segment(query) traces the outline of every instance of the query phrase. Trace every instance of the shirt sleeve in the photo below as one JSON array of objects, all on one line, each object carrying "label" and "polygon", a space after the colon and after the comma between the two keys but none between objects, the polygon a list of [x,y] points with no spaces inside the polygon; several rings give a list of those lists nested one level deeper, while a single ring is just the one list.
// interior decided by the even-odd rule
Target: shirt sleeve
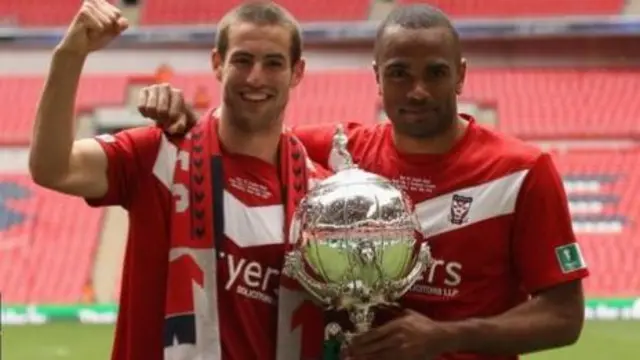
[{"label": "shirt sleeve", "polygon": [[151,174],[160,143],[161,131],[155,127],[141,127],[124,130],[113,135],[109,134],[99,135],[94,138],[101,146],[107,158],[107,167],[108,189],[106,194],[100,198],[85,199],[88,204],[93,207],[112,206],[121,206],[129,209],[136,187],[143,183],[145,178]]},{"label": "shirt sleeve", "polygon": [[587,277],[589,273],[574,233],[566,195],[562,181],[549,155],[544,153],[538,159],[527,175],[523,183],[516,206],[515,222],[513,244],[515,266],[520,276],[523,285],[530,294],[562,283]]},{"label": "shirt sleeve", "polygon": [[[300,140],[305,147],[308,155],[311,160],[319,164],[326,169],[332,168],[329,163],[333,140],[333,137],[337,129],[338,123],[332,124],[310,125],[293,127],[291,130],[296,137]],[[349,146],[353,145],[353,139],[352,135],[354,130],[362,126],[362,124],[352,122],[342,123],[349,139]]]}]

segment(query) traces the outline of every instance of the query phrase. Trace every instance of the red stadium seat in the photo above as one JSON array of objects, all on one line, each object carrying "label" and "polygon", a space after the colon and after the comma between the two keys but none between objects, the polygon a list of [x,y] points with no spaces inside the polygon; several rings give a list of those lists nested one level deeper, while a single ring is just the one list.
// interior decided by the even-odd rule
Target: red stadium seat
[{"label": "red stadium seat", "polygon": [[[293,91],[290,106],[287,110],[287,123],[291,125],[342,121],[346,119],[364,122],[371,122],[375,120],[376,112],[375,104],[377,99],[377,91],[375,85],[375,80],[370,72],[359,72],[338,70],[319,73],[311,73],[306,75],[300,86]],[[199,86],[203,84],[208,84],[214,102],[220,97],[217,83],[212,74],[194,74],[192,75],[177,75],[172,83],[176,86],[184,89],[186,99],[192,99],[195,95]]]},{"label": "red stadium seat", "polygon": [[[225,0],[221,1],[201,0],[182,1],[178,0],[149,0],[143,2],[141,16],[141,25],[188,24],[215,24],[229,9],[243,2],[239,0]],[[64,26],[69,23],[78,9],[79,0],[60,0],[53,2],[45,2],[37,0],[1,0],[0,5],[0,23],[6,23],[26,27]],[[302,2],[294,0],[284,0],[277,2],[286,8],[300,21],[355,21],[367,19],[370,4],[370,0],[355,0],[347,2],[339,0],[311,0]],[[336,12],[337,7],[341,10]]]},{"label": "red stadium seat", "polygon": [[[624,4],[624,0],[530,0],[524,1],[494,0],[397,0],[402,4],[425,2],[438,6],[453,17],[499,17],[522,16],[548,16],[574,14],[579,15],[603,15],[620,13]],[[242,2],[242,0],[224,0],[220,1],[202,0],[183,1],[179,0],[146,0],[142,4],[141,25],[187,24],[215,24],[225,12]],[[0,4],[0,23],[7,23],[27,27],[63,26],[69,23],[78,8],[79,0],[60,0],[53,2],[45,2],[37,0],[2,0]],[[339,0],[310,0],[306,1],[282,0],[277,2],[287,8],[299,21],[354,21],[367,19],[371,0],[355,0],[346,2]]]},{"label": "red stadium seat", "polygon": [[[0,3],[0,23],[8,23],[28,27],[38,27],[59,26],[68,25],[79,8],[80,0],[61,0],[51,1],[29,0],[2,0]],[[107,0],[113,4],[113,0]]]},{"label": "red stadium seat", "polygon": [[58,194],[38,187],[31,182],[29,176],[1,174],[0,179],[0,199],[5,199],[0,205],[0,284],[4,303],[78,303],[82,297],[84,285],[90,277],[101,226],[102,209],[89,209],[83,200]]},{"label": "red stadium seat", "polygon": [[[45,302],[49,303],[76,302],[82,297],[84,286],[91,273],[99,233],[102,210],[88,209],[82,200],[60,195],[34,186],[25,175],[1,175],[0,180],[0,194],[5,200],[0,210],[0,286],[3,290],[4,301],[11,303]],[[593,211],[588,214],[593,222],[604,222],[616,215],[624,220],[621,228],[583,227],[576,230],[583,247],[585,257],[592,271],[592,276],[585,283],[587,293],[591,296],[623,297],[640,295],[640,264],[636,261],[640,256],[640,233],[633,221],[640,216],[640,204],[634,199],[640,188],[640,150],[627,151],[577,151],[555,156],[555,161],[565,179],[569,196],[574,194],[591,195],[596,199],[605,195],[614,196],[618,200],[603,211]],[[578,181],[592,185],[575,185]],[[16,221],[15,216],[24,216],[20,221]]]},{"label": "red stadium seat", "polygon": [[575,151],[556,156],[555,161],[560,171],[566,176],[582,179],[573,181],[592,182],[590,186],[566,186],[569,197],[576,193],[589,194],[596,199],[605,195],[615,198],[615,202],[606,210],[588,215],[592,222],[605,222],[617,217],[622,219],[623,225],[619,228],[615,226],[609,227],[595,226],[591,229],[587,226],[576,230],[583,247],[585,257],[592,274],[585,284],[586,293],[593,297],[623,297],[640,295],[640,263],[636,262],[640,255],[640,232],[634,221],[640,217],[640,205],[636,200],[636,195],[640,189],[640,150],[622,150],[601,151]]},{"label": "red stadium seat", "polygon": [[[141,16],[141,23],[147,25],[180,24],[216,24],[225,13],[242,2],[241,0],[224,0],[220,1],[200,0],[183,1],[179,0],[151,0],[145,2]],[[288,0],[282,0],[277,2],[288,10],[301,22],[314,21],[344,21],[363,20],[367,18],[370,2],[369,0],[354,0],[346,2],[341,0],[310,0],[306,1]],[[335,11],[338,7],[341,11]]]},{"label": "red stadium seat", "polygon": [[[2,125],[0,125],[0,144],[4,145],[28,143],[35,113],[36,104],[45,80],[40,76],[7,76],[0,78],[0,98],[12,106],[5,106]],[[82,79],[77,103],[78,109],[90,109],[100,105],[124,105],[127,77],[121,76],[89,76]]]},{"label": "red stadium seat", "polygon": [[503,131],[529,138],[606,137],[627,137],[638,132],[637,119],[640,112],[640,104],[637,100],[637,85],[640,80],[640,74],[635,70],[573,69],[479,69],[470,71],[464,90],[465,96],[479,100],[485,100],[496,103],[500,127]]},{"label": "red stadium seat", "polygon": [[[102,211],[87,209],[82,201],[43,190],[32,185],[27,177],[0,175],[0,253],[0,286],[7,302],[74,302],[81,298],[85,283],[90,273],[99,230]],[[495,103],[501,128],[505,131],[525,137],[614,137],[638,135],[637,118],[640,106],[634,98],[640,74],[630,70],[472,69],[464,93],[466,98]],[[640,234],[633,221],[640,216],[640,203],[634,200],[640,189],[640,151],[575,151],[555,155],[555,160],[565,179],[577,232],[584,245],[584,252],[593,273],[586,285],[591,296],[621,296],[640,295],[640,267],[635,260],[640,256]],[[369,70],[335,70],[309,73],[293,93],[287,115],[287,124],[308,124],[349,120],[373,123],[378,116],[376,106],[378,98],[374,79]],[[0,130],[0,145],[14,144],[26,145],[29,141],[35,103],[42,85],[42,77],[11,76],[0,80],[0,96],[7,104]],[[83,78],[77,107],[87,109],[107,105],[123,106],[130,77],[122,75],[92,76]],[[219,86],[210,73],[175,74],[172,84],[185,90],[186,99],[192,99],[204,85],[214,102],[219,98]],[[29,191],[33,196],[19,195],[20,191]]]},{"label": "red stadium seat", "polygon": [[[463,95],[466,99],[495,104],[500,130],[525,138],[606,138],[638,136],[637,118],[640,113],[640,103],[636,99],[640,73],[634,70],[546,69],[474,69],[469,72]],[[369,70],[340,70],[309,73],[293,94],[287,117],[289,122],[306,123],[349,120],[369,122],[376,120],[378,99],[374,78]],[[41,77],[18,77],[6,76],[0,82],[0,97],[11,104],[0,128],[0,144],[24,144],[28,142],[36,103],[43,81]],[[125,75],[97,76],[84,76],[79,95],[78,107],[84,109],[107,105],[122,105],[125,99],[128,79]],[[193,99],[199,86],[207,87],[212,99],[219,99],[218,84],[210,73],[186,75],[176,75],[173,84],[186,90],[187,99]]]},{"label": "red stadium seat", "polygon": [[401,4],[427,3],[438,7],[449,15],[458,18],[485,17],[489,18],[494,17],[504,17],[521,16],[526,17],[549,16],[580,15],[596,15],[617,14],[621,12],[624,5],[624,0],[521,0],[517,1],[509,0],[397,0]]}]

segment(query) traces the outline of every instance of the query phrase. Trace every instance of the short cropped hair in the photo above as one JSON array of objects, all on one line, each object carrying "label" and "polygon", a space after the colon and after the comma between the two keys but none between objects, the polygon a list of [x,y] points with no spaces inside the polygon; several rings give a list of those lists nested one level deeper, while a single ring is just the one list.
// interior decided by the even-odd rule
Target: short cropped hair
[{"label": "short cropped hair", "polygon": [[296,19],[284,8],[270,1],[250,1],[242,4],[236,7],[224,15],[218,25],[216,36],[216,47],[221,56],[225,59],[229,44],[229,32],[231,25],[240,22],[245,22],[260,25],[278,25],[289,29],[291,33],[291,46],[290,51],[291,65],[295,64],[301,59],[302,53],[302,38],[300,26]]},{"label": "short cropped hair", "polygon": [[398,26],[407,29],[426,29],[440,27],[447,29],[450,33],[458,50],[460,47],[460,41],[458,33],[451,21],[445,13],[436,7],[425,4],[417,4],[413,5],[399,6],[393,9],[380,24],[377,30],[374,49],[376,55],[380,47],[383,36],[388,28]]}]

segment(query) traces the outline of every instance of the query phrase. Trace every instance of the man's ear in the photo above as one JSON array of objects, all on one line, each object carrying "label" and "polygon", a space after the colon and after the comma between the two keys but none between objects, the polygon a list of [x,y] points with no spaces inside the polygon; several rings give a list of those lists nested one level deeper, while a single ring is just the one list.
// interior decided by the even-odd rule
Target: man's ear
[{"label": "man's ear", "polygon": [[372,62],[372,69],[373,69],[376,82],[378,91],[378,95],[382,95],[380,80],[379,75],[379,68],[377,63],[374,59]]},{"label": "man's ear", "polygon": [[375,77],[377,84],[379,81],[379,68],[377,63],[374,59],[372,62],[372,69],[374,72]]},{"label": "man's ear", "polygon": [[457,95],[461,95],[463,91],[464,83],[466,78],[467,66],[467,62],[465,58],[461,58],[458,71],[458,78],[456,82],[456,93]]},{"label": "man's ear", "polygon": [[306,67],[306,62],[304,58],[302,58],[299,60],[293,65],[292,70],[292,79],[290,87],[293,88],[299,85],[299,84],[302,80],[303,79]]},{"label": "man's ear", "polygon": [[216,78],[218,81],[222,81],[222,69],[224,61],[223,57],[220,53],[217,48],[214,48],[211,52],[211,63],[212,69]]}]

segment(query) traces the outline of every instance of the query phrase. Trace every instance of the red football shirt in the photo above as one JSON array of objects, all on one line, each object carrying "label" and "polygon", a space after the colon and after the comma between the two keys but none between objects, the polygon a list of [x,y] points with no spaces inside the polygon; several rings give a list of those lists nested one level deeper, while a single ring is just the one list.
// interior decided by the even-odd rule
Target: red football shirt
[{"label": "red football shirt", "polygon": [[[177,342],[167,346],[163,336],[166,284],[170,245],[169,239],[173,197],[171,193],[175,163],[179,160],[176,147],[155,127],[125,130],[114,136],[97,136],[108,157],[109,191],[103,198],[88,201],[94,206],[119,205],[129,210],[130,228],[123,275],[119,314],[112,360],[164,359],[181,358],[190,351]],[[284,254],[284,212],[281,195],[278,168],[253,157],[225,153],[223,159],[225,171],[225,240],[222,245],[222,253],[217,262],[219,345],[221,360],[276,359],[276,336],[278,317],[278,290]],[[285,316],[291,319],[291,331],[295,333],[298,314],[303,312],[308,303],[301,303]],[[281,349],[290,357],[292,349]],[[319,168],[310,177],[324,172]],[[177,193],[175,201],[181,201]]]},{"label": "red football shirt", "polygon": [[[404,306],[417,310],[431,318],[443,321],[498,315],[527,300],[529,294],[561,283],[586,277],[588,273],[574,235],[565,192],[560,178],[549,155],[526,143],[494,132],[480,126],[468,117],[470,122],[464,136],[448,153],[440,155],[401,154],[394,146],[391,125],[387,123],[368,126],[352,123],[346,125],[349,137],[348,148],[360,168],[383,175],[407,192],[416,204],[416,212],[436,260],[423,277],[402,300]],[[324,125],[293,129],[306,147],[311,158],[322,165],[332,167],[331,140],[336,127]],[[505,360],[518,358],[511,356],[485,356],[465,354],[447,355],[441,359]]]},{"label": "red football shirt", "polygon": [[108,192],[103,198],[87,200],[91,206],[121,206],[128,210],[129,224],[128,239],[125,255],[119,306],[119,310],[112,355],[112,360],[163,359],[163,334],[165,294],[169,247],[171,196],[167,186],[171,183],[171,176],[158,160],[160,153],[168,149],[161,147],[163,136],[161,131],[154,127],[144,127],[123,131],[114,136],[102,135],[96,138],[103,148],[108,160]]}]

